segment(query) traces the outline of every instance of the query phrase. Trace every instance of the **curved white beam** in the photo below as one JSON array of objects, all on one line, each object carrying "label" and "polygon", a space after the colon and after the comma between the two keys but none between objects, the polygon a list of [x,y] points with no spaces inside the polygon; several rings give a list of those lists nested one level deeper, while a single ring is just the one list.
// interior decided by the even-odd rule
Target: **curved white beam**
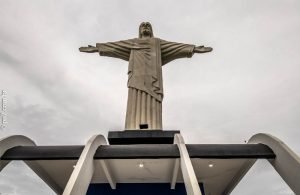
[{"label": "curved white beam", "polygon": [[[22,135],[12,135],[14,136],[10,136],[0,139],[0,158],[7,150],[17,146],[34,146],[36,145],[34,141],[27,137]],[[23,161],[45,182],[56,194],[61,194],[62,190],[62,189],[49,175],[37,162],[33,161]],[[0,172],[10,161],[6,161],[0,160]]]},{"label": "curved white beam", "polygon": [[[267,159],[270,163],[288,185],[296,194],[300,194],[300,187],[299,183],[300,179],[300,160],[299,156],[290,149],[287,145],[277,138],[268,134],[260,133],[251,137],[247,144],[262,144],[266,145],[271,148],[277,158],[273,159]],[[223,192],[222,194],[230,194],[232,191],[253,165],[256,161],[256,159],[252,159],[247,161],[237,173],[234,177],[230,183]]]},{"label": "curved white beam", "polygon": [[[25,136],[21,135],[12,135],[14,136],[10,136],[0,139],[0,157],[2,157],[2,156],[7,150],[17,146],[35,146],[36,144],[29,138]],[[10,161],[6,161],[0,160],[0,172],[9,162]]]},{"label": "curved white beam", "polygon": [[74,169],[64,190],[63,195],[85,195],[87,191],[93,175],[94,171],[94,155],[98,147],[102,145],[106,145],[106,139],[101,135],[94,135],[94,136],[90,138],[85,146],[84,150],[83,150],[77,163]]},{"label": "curved white beam", "polygon": [[175,134],[174,139],[174,143],[178,146],[180,154],[180,164],[183,177],[187,195],[202,195],[201,191],[200,190],[199,184],[192,165],[191,160],[188,153],[183,137],[179,134]]},{"label": "curved white beam", "polygon": [[272,149],[276,156],[276,158],[268,161],[270,162],[270,163],[283,179],[287,184],[294,192],[296,194],[300,194],[300,187],[299,183],[300,179],[300,157],[287,146],[284,142],[273,136],[268,134],[259,133],[251,137],[248,143],[261,143],[266,145]]}]

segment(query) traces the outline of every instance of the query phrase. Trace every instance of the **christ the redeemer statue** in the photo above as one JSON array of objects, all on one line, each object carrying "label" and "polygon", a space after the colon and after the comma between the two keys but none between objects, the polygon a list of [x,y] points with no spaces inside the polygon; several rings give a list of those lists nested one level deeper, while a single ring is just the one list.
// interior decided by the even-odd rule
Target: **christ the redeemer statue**
[{"label": "christ the redeemer statue", "polygon": [[154,37],[152,27],[149,22],[142,22],[139,28],[139,38],[105,43],[97,43],[96,46],[81,47],[78,49],[82,52],[92,53],[97,52],[102,56],[118,58],[129,61],[128,74],[128,97],[126,117],[125,128],[126,130],[149,129],[162,129],[162,109],[163,91],[162,70],[162,66],[178,58],[191,57],[195,53],[204,53],[212,51],[212,48],[208,47],[172,42],[167,41]]}]

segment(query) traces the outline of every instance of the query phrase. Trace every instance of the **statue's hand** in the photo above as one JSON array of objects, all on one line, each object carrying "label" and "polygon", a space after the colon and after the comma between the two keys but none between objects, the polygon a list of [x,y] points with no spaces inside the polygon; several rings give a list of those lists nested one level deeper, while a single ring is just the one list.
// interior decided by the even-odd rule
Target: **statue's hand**
[{"label": "statue's hand", "polygon": [[89,47],[80,47],[79,50],[80,52],[84,52],[91,53],[98,52],[98,48],[90,45],[87,46]]},{"label": "statue's hand", "polygon": [[194,48],[194,53],[203,53],[210,52],[214,49],[210,47],[198,46]]}]

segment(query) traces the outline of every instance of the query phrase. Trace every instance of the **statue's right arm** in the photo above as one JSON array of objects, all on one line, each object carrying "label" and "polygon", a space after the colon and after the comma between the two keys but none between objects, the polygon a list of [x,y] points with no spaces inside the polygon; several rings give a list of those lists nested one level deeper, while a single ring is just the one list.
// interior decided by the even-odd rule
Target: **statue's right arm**
[{"label": "statue's right arm", "polygon": [[112,42],[102,43],[97,43],[96,45],[96,49],[97,47],[100,56],[104,56],[117,58],[122,59],[126,61],[129,61],[131,51],[133,43],[134,43],[132,38],[128,40],[124,40]]},{"label": "statue's right arm", "polygon": [[87,46],[89,47],[80,47],[79,50],[81,52],[92,53],[99,52],[98,48],[90,45]]},{"label": "statue's right arm", "polygon": [[87,47],[81,47],[79,48],[80,52],[93,53],[99,53],[100,56],[104,56],[118,58],[128,61],[129,61],[131,50],[133,43],[133,39],[129,39],[131,40],[126,40],[113,42],[101,43],[97,43],[96,46],[87,45],[89,46]]}]

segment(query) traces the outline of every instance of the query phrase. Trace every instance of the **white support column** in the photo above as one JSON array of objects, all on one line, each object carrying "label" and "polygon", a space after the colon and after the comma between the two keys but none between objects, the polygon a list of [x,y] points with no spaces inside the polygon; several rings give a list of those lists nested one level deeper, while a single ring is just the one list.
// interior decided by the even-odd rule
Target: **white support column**
[{"label": "white support column", "polygon": [[111,174],[110,169],[107,164],[105,160],[100,160],[100,163],[102,168],[109,183],[112,189],[116,189],[116,183],[114,179]]},{"label": "white support column", "polygon": [[[36,146],[35,142],[33,141],[29,138],[25,136],[21,135],[15,135],[11,136],[0,139],[0,158],[7,150],[17,146]],[[60,194],[62,193],[62,189],[50,175],[37,163],[39,162],[31,161],[24,161],[31,169],[33,171],[51,188],[56,194]],[[6,161],[0,160],[0,172],[11,161]]]},{"label": "white support column", "polygon": [[259,133],[251,137],[248,143],[259,143],[264,144],[271,148],[275,154],[276,158],[268,161],[270,162],[270,163],[283,179],[295,194],[300,194],[300,187],[299,183],[300,179],[300,157],[287,146],[284,142],[273,136],[268,134]]},{"label": "white support column", "polygon": [[[277,158],[273,159],[269,159],[270,163],[283,179],[295,194],[300,194],[300,187],[299,183],[300,179],[300,160],[299,156],[295,153],[283,142],[277,138],[271,135],[267,134],[260,133],[251,137],[247,144],[256,144],[260,143],[266,145],[271,148]],[[233,178],[225,189],[222,194],[230,194],[237,185],[249,170],[256,161],[256,159],[249,159],[241,168]]]},{"label": "white support column", "polygon": [[180,134],[175,134],[174,139],[174,143],[176,143],[179,149],[180,155],[180,163],[184,181],[187,194],[188,195],[202,195],[198,182],[198,181],[195,174],[190,158],[185,144],[183,138]]},{"label": "white support column", "polygon": [[100,135],[96,135],[91,138],[90,138],[81,154],[81,155],[74,169],[64,190],[63,195],[85,195],[87,191],[93,175],[94,171],[94,155],[97,149],[100,145],[105,145],[107,144],[105,139],[104,136]]},{"label": "white support column", "polygon": [[[0,158],[7,150],[17,146],[35,146],[36,144],[32,140],[25,136],[21,135],[15,135],[11,136],[0,139]],[[9,162],[10,161],[6,161],[0,160],[0,172]]]},{"label": "white support column", "polygon": [[180,168],[179,164],[180,166],[180,161],[179,159],[175,159],[173,173],[171,181],[171,189],[175,189],[177,178],[178,176],[179,166]]}]

